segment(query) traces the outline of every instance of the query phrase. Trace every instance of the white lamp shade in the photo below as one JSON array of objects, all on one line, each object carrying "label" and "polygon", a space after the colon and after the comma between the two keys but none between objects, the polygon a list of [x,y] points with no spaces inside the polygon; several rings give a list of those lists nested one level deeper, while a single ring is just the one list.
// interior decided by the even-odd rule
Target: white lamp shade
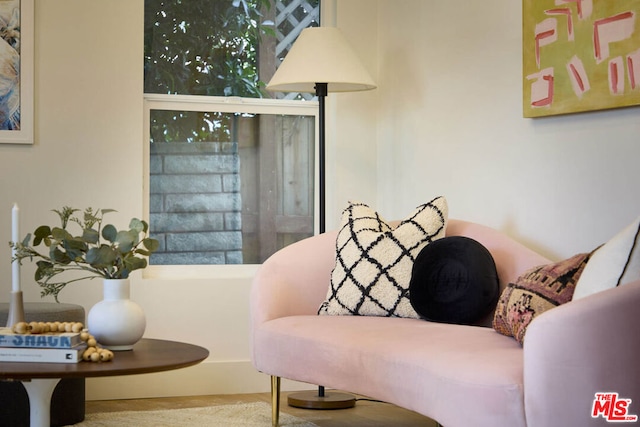
[{"label": "white lamp shade", "polygon": [[267,86],[266,90],[278,92],[308,92],[315,93],[315,83],[327,83],[327,92],[344,92],[368,90],[376,88],[374,81],[358,59],[355,53],[342,34],[340,30],[334,27],[310,27],[302,31],[280,66]]}]

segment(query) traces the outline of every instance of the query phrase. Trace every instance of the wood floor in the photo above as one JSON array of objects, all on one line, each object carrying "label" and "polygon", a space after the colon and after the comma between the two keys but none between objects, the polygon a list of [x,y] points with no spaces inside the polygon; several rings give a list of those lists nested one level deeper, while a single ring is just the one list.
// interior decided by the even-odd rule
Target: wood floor
[{"label": "wood floor", "polygon": [[[390,404],[368,400],[364,397],[357,396],[358,400],[354,408],[335,410],[312,410],[295,408],[287,405],[287,392],[282,392],[281,397],[281,411],[298,417],[314,423],[320,427],[435,427],[436,423],[430,419],[411,411],[406,410]],[[87,401],[86,406],[86,413],[123,411],[134,410],[139,411],[208,406],[261,401],[270,403],[270,393],[265,393],[254,394],[218,395],[186,397],[100,401]]]}]

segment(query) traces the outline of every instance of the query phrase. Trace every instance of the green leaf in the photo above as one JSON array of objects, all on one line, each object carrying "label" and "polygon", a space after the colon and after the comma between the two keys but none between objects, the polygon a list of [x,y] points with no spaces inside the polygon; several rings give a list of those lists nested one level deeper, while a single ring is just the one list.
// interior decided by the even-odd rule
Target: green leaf
[{"label": "green leaf", "polygon": [[51,248],[50,253],[50,258],[56,263],[62,264],[65,265],[70,264],[71,260],[67,254],[59,249],[59,248],[55,246]]},{"label": "green leaf", "polygon": [[63,206],[62,212],[54,209],[53,212],[57,213],[60,218],[62,227],[64,229],[66,229],[69,219],[72,218],[73,214],[78,211],[80,210],[78,209],[74,209],[70,207],[65,206],[64,208]]},{"label": "green leaf", "polygon": [[61,283],[42,283],[40,284],[43,289],[41,291],[41,297],[43,298],[51,294],[54,298],[56,303],[59,303],[58,295],[61,290],[67,285],[66,281]]},{"label": "green leaf", "polygon": [[50,236],[51,234],[51,230],[49,226],[44,225],[37,228],[34,233],[34,246],[38,246],[41,242],[44,239]]},{"label": "green leaf", "polygon": [[93,244],[97,244],[99,241],[99,233],[97,230],[91,229],[84,229],[82,238],[86,243]]},{"label": "green leaf", "polygon": [[136,218],[132,218],[128,227],[132,230],[138,233],[139,233],[144,231],[144,225],[142,221]]},{"label": "green leaf", "polygon": [[86,243],[80,238],[72,238],[62,242],[62,245],[65,250],[67,255],[71,260],[76,261],[81,261],[84,254],[88,248]]},{"label": "green leaf", "polygon": [[86,254],[85,259],[92,267],[100,269],[109,267],[114,263],[117,258],[117,254],[114,249],[107,245],[102,245],[98,248],[91,248]]},{"label": "green leaf", "polygon": [[34,276],[34,280],[38,282],[44,278],[53,274],[54,267],[52,263],[45,261],[36,261],[37,269]]},{"label": "green leaf", "polygon": [[64,248],[67,249],[67,248],[72,249],[86,249],[87,245],[85,241],[80,237],[72,237],[68,239],[67,239],[62,242]]},{"label": "green leaf", "polygon": [[107,241],[112,242],[112,243],[116,241],[117,231],[117,230],[113,225],[109,224],[104,227],[102,231],[102,235]]},{"label": "green leaf", "polygon": [[73,237],[69,232],[64,229],[58,227],[54,227],[51,231],[51,235],[54,239],[58,241],[62,241],[68,239],[72,239]]},{"label": "green leaf", "polygon": [[158,240],[151,238],[146,238],[143,240],[143,244],[150,252],[154,252],[158,250],[160,245]]},{"label": "green leaf", "polygon": [[124,263],[127,270],[132,271],[145,268],[147,266],[147,262],[144,258],[140,258],[133,256],[129,257],[124,258]]},{"label": "green leaf", "polygon": [[138,236],[134,231],[128,231],[122,230],[117,233],[116,241],[115,242],[117,246],[120,253],[124,254],[131,251],[137,242]]},{"label": "green leaf", "polygon": [[44,278],[45,276],[46,278],[46,273],[44,269],[38,268],[37,268],[34,275],[34,279],[37,283],[38,282]]},{"label": "green leaf", "polygon": [[[86,208],[83,215],[84,219],[84,227],[82,228],[89,228],[93,227],[94,224],[100,221],[100,219],[94,212],[92,208]],[[82,226],[83,224],[78,221],[76,222]]]}]

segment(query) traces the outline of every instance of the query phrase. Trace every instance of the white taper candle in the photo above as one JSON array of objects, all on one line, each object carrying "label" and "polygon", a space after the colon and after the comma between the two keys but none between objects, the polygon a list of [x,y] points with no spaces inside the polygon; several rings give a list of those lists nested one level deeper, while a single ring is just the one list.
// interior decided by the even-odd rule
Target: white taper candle
[{"label": "white taper candle", "polygon": [[[14,203],[12,210],[12,242],[16,243],[19,242],[19,209],[17,203]],[[12,292],[18,292],[21,290],[20,281],[20,266],[17,260],[12,262]],[[12,251],[12,259],[15,254],[15,248]]]}]

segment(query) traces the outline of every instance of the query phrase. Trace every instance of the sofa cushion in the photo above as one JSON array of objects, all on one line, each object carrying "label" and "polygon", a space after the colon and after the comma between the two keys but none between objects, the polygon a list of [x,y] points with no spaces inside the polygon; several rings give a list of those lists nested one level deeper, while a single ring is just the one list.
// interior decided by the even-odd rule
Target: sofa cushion
[{"label": "sofa cushion", "polygon": [[640,216],[635,221],[616,235],[606,243],[595,250],[576,285],[573,299],[578,299],[604,290],[635,281],[640,280]]},{"label": "sofa cushion", "polygon": [[476,240],[463,236],[450,236],[433,242],[422,249],[415,261],[409,288],[410,302],[418,314],[426,320],[449,323],[470,324],[477,321],[494,309],[500,292],[498,276],[494,260],[490,252]]},{"label": "sofa cushion", "polygon": [[[423,321],[405,318],[387,318],[367,316],[325,316],[300,315],[283,317],[263,323],[255,334],[256,345],[260,350],[256,368],[262,372],[313,384],[321,384],[331,389],[346,390],[403,406],[438,419],[443,426],[463,426],[524,427],[523,357],[522,348],[516,341],[496,333],[492,329]],[[390,419],[386,425],[398,426]]]},{"label": "sofa cushion", "polygon": [[502,334],[514,337],[518,342],[523,343],[527,327],[535,317],[548,310],[571,300],[577,282],[589,259],[590,253],[582,253],[562,261],[532,268],[520,276],[515,283],[509,283],[500,296],[494,317],[493,326],[495,330]]},{"label": "sofa cushion", "polygon": [[394,228],[390,225],[375,211],[365,204],[351,202],[343,212],[340,229],[336,241],[336,260],[326,298],[319,308],[319,315],[361,315],[407,317],[415,318],[419,317],[411,305],[408,295],[411,272],[415,258],[423,247],[434,240],[444,237],[448,215],[448,209],[445,197],[438,197],[427,203],[420,206],[407,218]]}]

